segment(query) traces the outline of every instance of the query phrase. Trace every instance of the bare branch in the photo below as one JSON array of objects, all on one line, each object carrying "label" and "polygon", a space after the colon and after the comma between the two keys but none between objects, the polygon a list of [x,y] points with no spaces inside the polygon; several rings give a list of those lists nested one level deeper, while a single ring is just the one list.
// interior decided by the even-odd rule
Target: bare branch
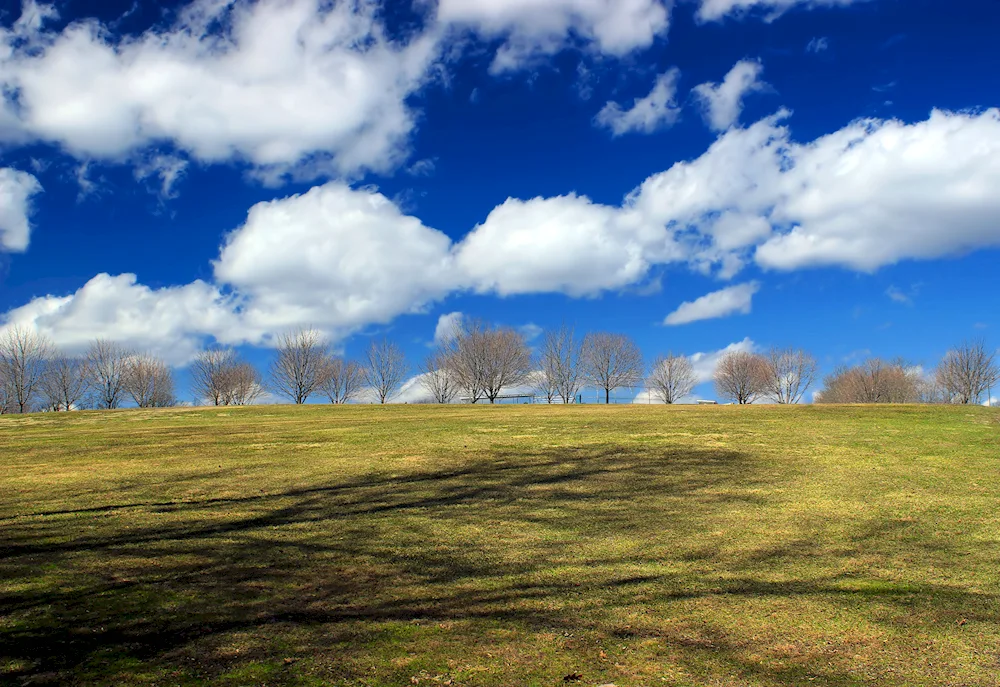
[{"label": "bare branch", "polygon": [[935,377],[939,386],[943,388],[949,398],[954,402],[964,404],[979,403],[983,395],[995,385],[1000,377],[1000,370],[996,363],[996,352],[988,348],[982,340],[964,343],[947,353],[937,369]]},{"label": "bare branch", "polygon": [[558,396],[564,404],[574,402],[583,384],[583,375],[581,363],[582,348],[580,342],[576,339],[574,329],[563,325],[556,331],[547,332],[543,340],[539,360],[541,371],[539,387],[550,403]]},{"label": "bare branch", "polygon": [[0,384],[3,388],[4,405],[9,409],[19,413],[30,412],[34,400],[41,389],[48,360],[54,353],[53,347],[47,338],[30,329],[18,326],[13,326],[0,333]]},{"label": "bare branch", "polygon": [[296,404],[303,404],[325,382],[328,371],[328,353],[326,344],[318,332],[308,329],[302,329],[291,333],[287,333],[279,337],[277,343],[277,357],[271,364],[269,370],[270,381],[274,391],[289,398]]},{"label": "bare branch", "polygon": [[725,354],[719,361],[714,376],[716,390],[719,395],[740,404],[751,404],[766,391],[768,379],[767,363],[763,357],[746,351],[733,351]]},{"label": "bare branch", "polygon": [[431,396],[434,402],[440,404],[447,404],[453,402],[461,390],[457,377],[449,363],[447,351],[436,351],[427,357],[421,369],[422,373],[420,383]]},{"label": "bare branch", "polygon": [[69,411],[79,407],[87,389],[86,367],[83,359],[75,357],[56,357],[49,362],[42,384],[42,392],[48,408],[55,411]]},{"label": "bare branch", "polygon": [[97,339],[91,345],[85,356],[85,363],[89,392],[94,396],[94,403],[98,408],[111,409],[120,407],[125,388],[125,383],[130,353],[118,343],[104,339]]},{"label": "bare branch", "polygon": [[670,353],[665,357],[661,356],[654,361],[647,383],[664,404],[672,404],[689,395],[697,384],[697,378],[690,360],[684,356],[676,356]]},{"label": "bare branch", "polygon": [[353,361],[345,361],[341,358],[333,357],[328,362],[328,368],[325,380],[320,388],[333,404],[345,404],[356,398],[365,385],[365,374],[361,366]]},{"label": "bare branch", "polygon": [[641,383],[644,375],[644,368],[642,354],[632,339],[623,335],[603,332],[589,334],[584,338],[582,350],[583,369],[587,378],[598,388],[604,390],[606,403],[610,403],[610,392],[621,387],[635,387]]},{"label": "bare branch", "polygon": [[127,369],[124,382],[124,388],[139,408],[170,407],[176,405],[173,376],[170,368],[164,361],[149,354],[140,354],[131,356],[127,360]]},{"label": "bare branch", "polygon": [[818,367],[817,360],[803,350],[773,348],[763,357],[766,364],[766,395],[779,404],[798,404],[815,379]]},{"label": "bare branch", "polygon": [[372,342],[367,353],[367,362],[364,372],[366,381],[375,393],[380,403],[384,404],[397,394],[408,370],[403,351],[394,343],[383,339],[380,343]]}]

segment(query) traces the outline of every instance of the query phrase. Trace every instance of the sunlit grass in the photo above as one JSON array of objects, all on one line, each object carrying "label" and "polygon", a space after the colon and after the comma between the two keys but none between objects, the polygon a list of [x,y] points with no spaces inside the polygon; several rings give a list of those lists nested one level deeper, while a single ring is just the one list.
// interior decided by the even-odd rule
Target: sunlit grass
[{"label": "sunlit grass", "polygon": [[313,406],[116,412],[0,417],[0,683],[118,685],[555,685],[578,673],[584,685],[1000,685],[1000,417],[994,409],[938,407],[370,407]]}]

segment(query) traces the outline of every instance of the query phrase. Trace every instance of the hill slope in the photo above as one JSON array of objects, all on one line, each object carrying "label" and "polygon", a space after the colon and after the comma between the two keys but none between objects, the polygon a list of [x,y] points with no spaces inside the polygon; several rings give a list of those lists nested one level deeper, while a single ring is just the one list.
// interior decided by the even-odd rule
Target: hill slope
[{"label": "hill slope", "polygon": [[0,417],[0,683],[120,685],[555,685],[570,677],[590,685],[998,685],[1000,654],[1000,415],[993,409],[943,407],[347,407],[311,406],[116,412]]}]

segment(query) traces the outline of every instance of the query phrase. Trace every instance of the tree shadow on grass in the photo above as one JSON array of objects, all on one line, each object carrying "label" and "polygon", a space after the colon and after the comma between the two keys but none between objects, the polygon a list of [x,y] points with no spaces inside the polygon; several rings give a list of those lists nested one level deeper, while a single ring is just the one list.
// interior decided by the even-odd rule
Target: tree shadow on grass
[{"label": "tree shadow on grass", "polygon": [[[751,458],[736,451],[588,446],[514,453],[497,450],[487,457],[399,474],[369,475],[313,487],[229,497],[119,504],[41,513],[6,520],[0,547],[0,571],[11,584],[0,600],[1,681],[66,684],[86,681],[109,684],[122,661],[210,681],[252,661],[279,662],[287,650],[301,656],[321,654],[337,643],[343,680],[360,679],[351,661],[379,662],[396,641],[386,629],[400,623],[459,623],[469,637],[451,637],[452,651],[471,652],[484,628],[513,627],[527,633],[582,632],[599,639],[658,638],[695,664],[718,662],[767,684],[791,684],[803,678],[801,665],[769,672],[748,658],[744,639],[710,626],[664,633],[657,621],[623,627],[614,610],[729,597],[767,598],[822,597],[856,605],[860,595],[876,593],[884,603],[908,603],[915,590],[854,588],[834,575],[780,584],[743,573],[719,551],[701,544],[715,517],[729,509],[767,505],[757,488],[766,483]],[[996,600],[924,584],[917,592],[985,617]],[[716,567],[710,576],[694,579],[660,563],[671,542],[678,543],[676,561]],[[762,551],[747,558],[754,566],[812,554],[806,544],[796,549]],[[818,684],[854,684],[853,677],[827,670]],[[294,684],[292,674],[270,678],[273,684]],[[249,645],[240,655],[229,649],[241,641]],[[660,547],[656,556],[644,549],[646,543]],[[862,545],[880,536],[871,530]]]}]

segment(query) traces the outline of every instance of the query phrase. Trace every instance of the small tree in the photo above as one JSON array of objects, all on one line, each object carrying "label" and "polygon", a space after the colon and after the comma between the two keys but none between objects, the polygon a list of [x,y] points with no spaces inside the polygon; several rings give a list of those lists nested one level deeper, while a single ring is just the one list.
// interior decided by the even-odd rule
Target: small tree
[{"label": "small tree", "polygon": [[231,395],[232,373],[237,363],[235,351],[228,349],[209,349],[199,353],[188,369],[192,379],[192,390],[197,397],[211,402],[214,406],[228,405],[227,398]]},{"label": "small tree", "polygon": [[653,363],[647,384],[664,404],[672,404],[689,395],[697,384],[697,378],[690,360],[684,356],[676,356],[670,352],[666,357],[660,356]]},{"label": "small tree", "polygon": [[454,401],[461,389],[455,374],[449,365],[447,353],[443,351],[436,351],[427,357],[422,367],[422,375],[420,382],[424,389],[428,392],[435,403],[442,404],[448,404]]},{"label": "small tree", "polygon": [[289,398],[296,404],[302,404],[325,383],[328,370],[328,352],[326,344],[318,332],[308,329],[301,329],[294,332],[283,334],[277,339],[277,357],[271,364],[269,370],[270,381],[274,391]]},{"label": "small tree", "polygon": [[489,335],[487,325],[480,320],[470,319],[463,319],[460,326],[441,350],[442,357],[440,363],[444,366],[459,388],[467,394],[470,402],[474,404],[484,397],[485,378],[489,348]]},{"label": "small tree", "polygon": [[1000,378],[1000,368],[996,365],[996,352],[989,349],[982,340],[964,343],[947,353],[937,369],[935,376],[938,383],[945,391],[948,397],[954,402],[963,404],[978,403],[984,394],[994,386]]},{"label": "small tree", "polygon": [[767,390],[768,375],[766,362],[761,356],[745,351],[732,351],[722,356],[717,365],[714,376],[716,390],[719,395],[742,405],[752,403]]},{"label": "small tree", "polygon": [[86,368],[83,359],[76,357],[57,356],[49,362],[42,384],[42,393],[49,408],[56,411],[68,411],[79,407],[87,389]]},{"label": "small tree", "polygon": [[613,390],[623,387],[633,387],[640,384],[644,375],[644,366],[641,352],[633,340],[623,334],[603,333],[590,333],[584,338],[581,357],[586,378],[598,388],[604,390],[606,404],[610,402],[610,395]]},{"label": "small tree", "polygon": [[368,350],[366,364],[364,371],[365,378],[368,384],[373,390],[380,403],[384,404],[397,394],[408,370],[404,353],[396,344],[384,339],[380,342],[372,342]]},{"label": "small tree", "polygon": [[164,361],[150,354],[139,354],[128,357],[124,385],[125,389],[139,408],[171,407],[176,404],[173,375],[170,368]]},{"label": "small tree", "polygon": [[104,339],[97,339],[91,345],[84,358],[88,390],[93,397],[95,406],[104,409],[114,409],[120,406],[125,390],[125,383],[130,353],[118,343]]},{"label": "small tree", "polygon": [[766,389],[764,393],[779,404],[798,404],[815,379],[818,366],[816,359],[803,350],[773,348],[763,357],[766,374]]},{"label": "small tree", "polygon": [[54,350],[48,339],[33,330],[18,326],[13,326],[0,333],[0,377],[5,388],[3,392],[5,404],[17,412],[22,413],[30,412],[33,401],[41,390],[47,363]]},{"label": "small tree", "polygon": [[555,396],[560,397],[564,404],[574,402],[582,386],[583,376],[581,368],[581,345],[572,328],[562,325],[559,330],[547,332],[543,340],[539,357],[540,377],[540,387],[550,404]]},{"label": "small tree", "polygon": [[265,392],[260,373],[254,366],[247,362],[241,361],[229,368],[224,377],[224,385],[225,393],[223,397],[226,405],[244,406],[253,404]]},{"label": "small tree", "polygon": [[822,403],[913,403],[920,400],[924,381],[917,368],[907,365],[902,361],[887,362],[879,358],[872,358],[854,367],[841,367],[824,379],[824,387],[817,400]]},{"label": "small tree", "polygon": [[345,404],[355,399],[364,386],[365,377],[364,372],[360,365],[352,361],[346,361],[340,358],[334,357],[329,359],[327,372],[325,380],[321,386],[321,390],[333,404]]}]

